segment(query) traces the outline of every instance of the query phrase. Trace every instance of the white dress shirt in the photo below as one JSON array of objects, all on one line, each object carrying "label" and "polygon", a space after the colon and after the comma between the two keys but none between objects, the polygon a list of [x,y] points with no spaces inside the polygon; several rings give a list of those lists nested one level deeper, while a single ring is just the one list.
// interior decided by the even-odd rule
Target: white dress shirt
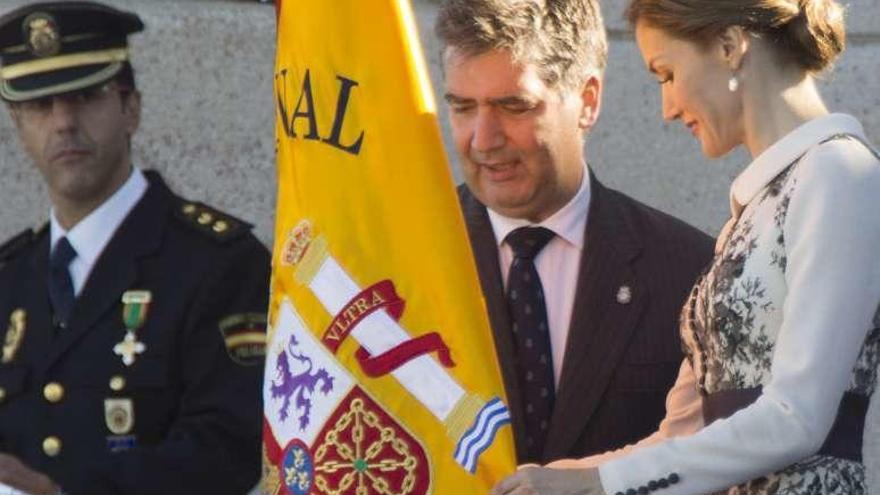
[{"label": "white dress shirt", "polygon": [[506,288],[508,274],[513,258],[512,248],[503,241],[507,235],[517,228],[525,226],[540,226],[553,231],[556,235],[539,253],[533,261],[540,277],[545,297],[555,384],[558,387],[574,301],[581,257],[584,246],[584,238],[590,199],[589,174],[585,164],[582,179],[578,192],[565,206],[537,225],[526,220],[506,217],[487,207],[488,213],[499,251],[499,260],[503,282]]},{"label": "white dress shirt", "polygon": [[[783,277],[777,276],[778,258],[770,259],[760,237],[745,266],[746,275],[754,275],[767,283],[766,290],[776,298],[758,313],[760,328],[773,344],[770,366],[747,366],[731,361],[749,386],[760,385],[764,391],[757,401],[726,419],[719,420],[691,435],[674,438],[660,431],[642,446],[560,467],[581,467],[606,461],[598,466],[604,490],[611,495],[677,472],[681,481],[661,491],[663,495],[683,495],[715,492],[779,470],[814,454],[825,439],[837,413],[840,397],[851,387],[854,366],[877,313],[880,300],[880,257],[876,256],[880,238],[880,218],[877,214],[877,193],[880,189],[880,162],[862,143],[846,138],[818,144],[837,134],[854,134],[865,140],[863,128],[850,116],[835,114],[809,121],[764,151],[736,178],[731,189],[731,203],[745,206],[743,217],[754,221],[755,232],[780,230],[785,256]],[[802,154],[786,186],[791,190],[787,206],[767,200],[766,187]],[[699,394],[679,392],[677,403],[668,404],[667,420],[699,406]],[[686,362],[675,387],[694,388],[696,372]],[[718,371],[710,368],[707,383],[719,383]],[[773,225],[781,209],[787,210],[783,225]]]},{"label": "white dress shirt", "polygon": [[79,222],[69,231],[65,231],[58,221],[53,208],[50,212],[50,254],[60,238],[66,237],[77,254],[68,265],[76,297],[80,294],[95,264],[108,243],[120,225],[141,198],[147,189],[148,183],[142,172],[138,168],[134,168],[126,182],[102,204]]}]

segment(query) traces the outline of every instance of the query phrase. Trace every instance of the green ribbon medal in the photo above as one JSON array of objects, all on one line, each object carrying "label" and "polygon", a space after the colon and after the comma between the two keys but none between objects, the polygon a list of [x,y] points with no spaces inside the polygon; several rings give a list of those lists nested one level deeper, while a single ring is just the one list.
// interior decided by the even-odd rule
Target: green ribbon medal
[{"label": "green ribbon medal", "polygon": [[118,343],[114,346],[114,353],[122,357],[123,362],[127,367],[134,363],[136,355],[142,353],[147,349],[144,343],[138,341],[136,333],[144,324],[152,297],[150,291],[138,290],[129,290],[122,295],[123,311],[123,322],[126,328],[126,333],[122,341]]}]

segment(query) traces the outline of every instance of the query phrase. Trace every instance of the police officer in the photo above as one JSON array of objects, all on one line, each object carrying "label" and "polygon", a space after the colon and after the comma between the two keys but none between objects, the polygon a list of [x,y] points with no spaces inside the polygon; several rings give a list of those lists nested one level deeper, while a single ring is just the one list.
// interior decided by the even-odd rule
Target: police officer
[{"label": "police officer", "polygon": [[172,192],[156,172],[138,170],[131,164],[130,141],[139,124],[140,98],[128,56],[127,36],[144,28],[139,16],[91,2],[61,2],[26,5],[0,18],[0,90],[23,146],[44,178],[52,205],[47,225],[21,233],[0,249],[0,484],[31,494],[242,494],[255,484],[260,472],[261,382],[270,257],[245,223],[200,203],[183,200]]}]

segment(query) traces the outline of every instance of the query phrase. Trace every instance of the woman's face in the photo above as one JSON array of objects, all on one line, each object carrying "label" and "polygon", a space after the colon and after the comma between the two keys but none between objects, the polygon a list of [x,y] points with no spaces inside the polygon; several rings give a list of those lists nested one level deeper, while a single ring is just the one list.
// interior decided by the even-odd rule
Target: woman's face
[{"label": "woman's face", "polygon": [[649,71],[656,76],[661,88],[663,118],[669,121],[680,119],[683,123],[700,142],[704,154],[711,158],[721,157],[743,142],[741,91],[731,92],[728,88],[728,82],[733,73],[725,55],[725,49],[720,40],[706,47],[693,42],[677,38],[644,22],[638,22],[636,26],[636,41]]}]

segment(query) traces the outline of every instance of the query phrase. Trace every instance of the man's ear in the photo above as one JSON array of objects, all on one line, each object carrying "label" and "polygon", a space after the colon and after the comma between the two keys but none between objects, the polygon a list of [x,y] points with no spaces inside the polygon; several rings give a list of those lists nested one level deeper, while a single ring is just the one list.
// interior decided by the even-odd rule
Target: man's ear
[{"label": "man's ear", "polygon": [[721,54],[731,71],[735,71],[739,70],[750,47],[751,39],[747,31],[740,26],[734,25],[726,28],[718,37]]},{"label": "man's ear", "polygon": [[602,81],[597,75],[590,75],[584,83],[580,93],[581,103],[581,110],[578,122],[579,127],[584,131],[588,131],[596,122],[600,113],[601,107],[602,85]]},{"label": "man's ear", "polygon": [[139,126],[141,115],[141,93],[135,89],[130,92],[123,96],[122,103],[123,107],[122,109],[125,116],[125,120],[126,130],[130,136],[133,135]]}]

